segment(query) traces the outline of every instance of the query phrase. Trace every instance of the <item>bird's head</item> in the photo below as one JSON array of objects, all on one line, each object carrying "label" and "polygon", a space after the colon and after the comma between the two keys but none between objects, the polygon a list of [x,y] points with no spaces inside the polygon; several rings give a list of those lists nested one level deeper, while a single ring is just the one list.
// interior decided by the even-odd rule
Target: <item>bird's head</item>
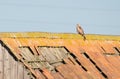
[{"label": "bird's head", "polygon": [[77,30],[78,28],[81,29],[82,29],[80,24],[77,24],[76,28],[77,26]]}]

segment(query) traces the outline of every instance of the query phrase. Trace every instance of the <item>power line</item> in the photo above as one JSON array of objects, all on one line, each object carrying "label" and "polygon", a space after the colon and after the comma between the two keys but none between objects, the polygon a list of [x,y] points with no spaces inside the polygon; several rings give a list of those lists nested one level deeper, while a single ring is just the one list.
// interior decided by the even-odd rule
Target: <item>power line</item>
[{"label": "power line", "polygon": [[116,9],[104,8],[87,8],[86,6],[86,8],[78,6],[68,6],[54,5],[50,5],[46,4],[48,5],[43,4],[45,5],[39,4],[32,4],[28,3],[30,4],[26,4],[12,3],[0,3],[0,6],[14,6],[27,7],[38,7],[52,9],[50,8],[57,9],[61,9],[74,10],[81,10],[94,11],[111,11],[120,12],[120,9]]},{"label": "power line", "polygon": [[[9,23],[7,22],[14,23],[18,23],[19,25],[19,23],[23,24],[23,23],[27,24],[31,24],[32,22],[33,26],[35,24],[44,24],[47,25],[45,24],[50,25],[75,25],[75,22],[64,22],[58,21],[60,22],[52,21],[45,21],[31,20],[16,20],[18,19],[10,20],[4,20],[0,19],[0,23]],[[106,27],[104,26],[109,27],[109,26],[116,27],[120,27],[120,25],[112,24],[113,25],[109,24],[111,25],[107,24],[89,24],[87,23],[83,24],[83,23],[80,25],[85,26],[90,26],[97,27],[95,26],[102,27]]]}]

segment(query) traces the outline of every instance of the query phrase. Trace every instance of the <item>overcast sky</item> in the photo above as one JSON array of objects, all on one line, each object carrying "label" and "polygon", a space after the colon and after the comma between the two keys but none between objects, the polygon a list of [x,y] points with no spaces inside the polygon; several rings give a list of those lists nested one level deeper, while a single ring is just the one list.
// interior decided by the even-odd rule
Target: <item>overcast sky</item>
[{"label": "overcast sky", "polygon": [[69,33],[76,33],[76,24],[79,23],[81,24],[86,34],[103,34],[116,35],[120,35],[120,0],[0,0],[0,32],[27,32],[31,31],[50,32]]}]

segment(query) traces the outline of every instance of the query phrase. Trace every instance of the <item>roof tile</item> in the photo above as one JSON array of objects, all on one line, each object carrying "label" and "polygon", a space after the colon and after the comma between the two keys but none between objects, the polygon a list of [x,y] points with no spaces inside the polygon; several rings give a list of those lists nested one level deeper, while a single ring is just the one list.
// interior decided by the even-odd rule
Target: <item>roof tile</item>
[{"label": "roof tile", "polygon": [[76,34],[61,34],[49,33],[45,33],[33,32],[35,33],[29,32],[31,33],[1,33],[0,35],[0,39],[3,44],[7,46],[18,59],[19,60],[29,69],[36,78],[41,79],[47,79],[45,78],[52,79],[102,79],[106,78],[115,79],[120,78],[120,62],[119,64],[120,56],[120,36],[115,36],[95,35],[86,35],[87,39],[85,42],[80,35]]}]

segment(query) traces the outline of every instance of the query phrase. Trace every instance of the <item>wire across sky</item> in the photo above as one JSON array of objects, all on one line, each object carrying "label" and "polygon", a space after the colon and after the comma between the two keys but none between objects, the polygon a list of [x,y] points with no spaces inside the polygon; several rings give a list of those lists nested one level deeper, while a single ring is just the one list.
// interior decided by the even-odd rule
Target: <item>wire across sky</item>
[{"label": "wire across sky", "polygon": [[103,34],[116,35],[120,35],[120,30],[119,32],[120,26],[120,1],[118,0],[98,0],[100,1],[92,0],[50,0],[19,0],[21,1],[13,0],[0,0],[0,32],[26,32],[31,31],[50,32],[71,33],[76,33],[76,24],[79,23],[80,23],[86,33],[91,34]]}]

